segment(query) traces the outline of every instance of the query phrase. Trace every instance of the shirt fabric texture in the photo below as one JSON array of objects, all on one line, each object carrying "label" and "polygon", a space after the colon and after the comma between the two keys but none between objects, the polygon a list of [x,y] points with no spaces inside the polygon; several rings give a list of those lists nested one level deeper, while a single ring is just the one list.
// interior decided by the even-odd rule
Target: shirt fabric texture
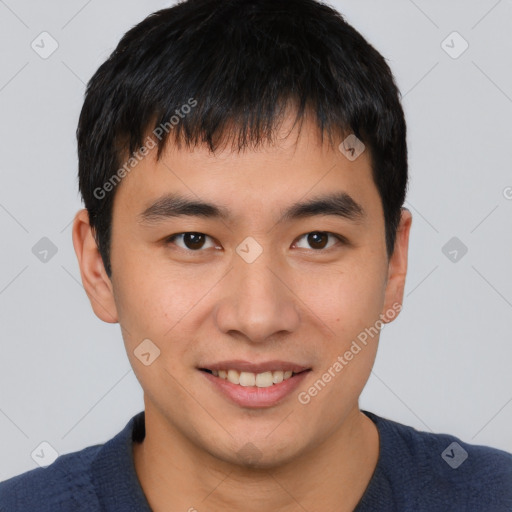
[{"label": "shirt fabric texture", "polygon": [[[512,454],[490,447],[468,444],[451,435],[427,433],[362,410],[378,427],[380,448],[377,465],[366,489],[354,512],[384,511],[447,512],[512,512]],[[135,472],[132,443],[142,441],[145,435],[144,410],[131,418],[123,430],[105,443],[88,447],[76,452],[59,456],[51,466],[31,470],[0,483],[0,512],[152,512]]]}]

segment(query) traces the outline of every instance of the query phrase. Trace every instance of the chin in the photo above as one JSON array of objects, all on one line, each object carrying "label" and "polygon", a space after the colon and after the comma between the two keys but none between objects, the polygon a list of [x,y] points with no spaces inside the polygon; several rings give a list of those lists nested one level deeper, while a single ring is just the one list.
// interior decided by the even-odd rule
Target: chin
[{"label": "chin", "polygon": [[[282,435],[282,439],[269,440],[267,434],[259,438],[249,435],[244,439],[239,439],[234,446],[227,447],[223,450],[214,449],[209,451],[215,457],[228,463],[252,470],[266,470],[284,466],[293,462],[300,454],[302,450],[297,444],[297,438],[291,435]],[[292,445],[290,439],[295,439]]]}]

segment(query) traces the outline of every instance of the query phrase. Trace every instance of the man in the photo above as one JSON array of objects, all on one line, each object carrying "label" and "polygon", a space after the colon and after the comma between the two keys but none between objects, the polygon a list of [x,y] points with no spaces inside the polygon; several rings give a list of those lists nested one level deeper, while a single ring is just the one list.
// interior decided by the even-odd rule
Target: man
[{"label": "man", "polygon": [[49,468],[34,470],[0,484],[0,506],[9,511],[228,511],[512,510],[512,455],[496,449],[470,445],[450,435],[425,433],[359,409],[358,400],[373,366],[381,327],[400,313],[406,275],[411,213],[403,207],[407,185],[406,124],[393,76],[382,56],[332,8],[312,0],[190,0],[153,14],[125,34],[115,51],[90,80],[77,131],[79,158],[79,184],[86,208],[76,213],[73,240],[84,286],[96,315],[105,322],[119,322],[129,359],[144,391],[145,410],[130,420],[125,429],[107,443],[59,457]]}]

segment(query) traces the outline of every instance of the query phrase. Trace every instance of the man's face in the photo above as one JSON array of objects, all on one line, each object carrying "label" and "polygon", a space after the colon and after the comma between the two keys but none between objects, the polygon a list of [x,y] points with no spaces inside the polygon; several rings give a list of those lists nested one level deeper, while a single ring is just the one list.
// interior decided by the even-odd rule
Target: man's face
[{"label": "man's face", "polygon": [[[372,178],[368,150],[352,162],[340,151],[319,143],[315,126],[305,123],[297,143],[295,130],[286,138],[290,125],[283,127],[279,144],[239,153],[226,149],[212,156],[205,147],[179,150],[170,143],[157,163],[154,150],[124,178],[117,190],[114,203],[111,253],[113,302],[131,364],[145,394],[146,409],[166,429],[204,452],[226,461],[239,462],[245,456],[263,468],[282,463],[318,447],[358,411],[358,398],[370,374],[377,348],[378,335],[368,336],[365,345],[360,340],[365,328],[382,325],[377,321],[402,299],[403,283],[387,282],[389,265],[386,254],[384,219],[380,198]],[[264,370],[279,372],[290,364],[307,370],[280,383],[258,389],[234,384],[204,370],[247,370],[242,362],[257,364],[272,363]],[[141,214],[156,201],[171,193],[195,202],[207,202],[227,212],[226,218],[205,215],[151,216],[144,222]],[[292,205],[338,193],[348,194],[365,212],[350,218],[330,212],[280,218]],[[266,386],[269,378],[280,381],[280,373],[255,378]],[[344,354],[353,351],[350,361]]]}]

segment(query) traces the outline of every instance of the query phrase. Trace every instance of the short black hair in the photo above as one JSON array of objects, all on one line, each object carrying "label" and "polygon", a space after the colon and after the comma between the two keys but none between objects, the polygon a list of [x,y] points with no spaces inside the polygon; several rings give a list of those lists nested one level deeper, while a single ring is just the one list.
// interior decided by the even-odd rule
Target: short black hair
[{"label": "short black hair", "polygon": [[387,256],[392,255],[408,182],[406,127],[400,94],[392,73],[383,56],[331,6],[316,0],[187,0],[151,14],[125,34],[112,54],[99,68],[88,83],[77,129],[79,169],[79,186],[107,275],[111,277],[110,255],[112,211],[117,182],[128,172],[127,157],[140,154],[147,132],[158,130],[158,159],[170,134],[179,148],[182,142],[190,148],[203,143],[213,152],[226,140],[231,140],[233,149],[253,148],[265,141],[271,142],[286,106],[294,105],[297,121],[301,121],[311,111],[323,138],[325,132],[335,148],[351,132],[363,142],[371,157],[373,178],[381,198],[384,213]]}]

